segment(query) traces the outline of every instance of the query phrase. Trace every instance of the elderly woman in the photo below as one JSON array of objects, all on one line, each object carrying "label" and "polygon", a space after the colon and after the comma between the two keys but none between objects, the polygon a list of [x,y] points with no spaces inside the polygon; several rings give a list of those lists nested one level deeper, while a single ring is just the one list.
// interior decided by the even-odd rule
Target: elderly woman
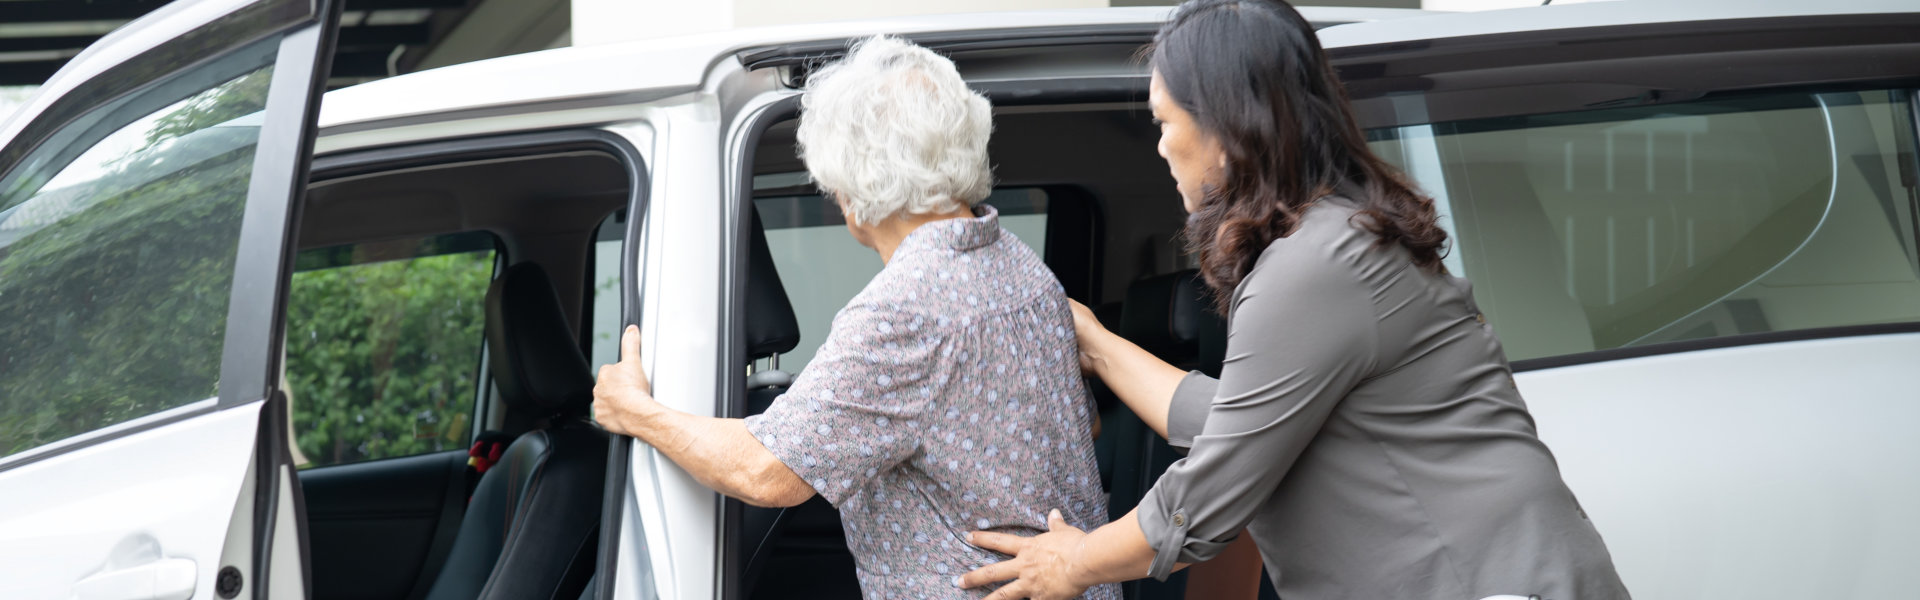
[{"label": "elderly woman", "polygon": [[[1090,444],[1091,413],[1077,359],[1072,316],[1061,286],[1035,253],[999,226],[994,208],[978,204],[992,189],[986,149],[991,127],[989,102],[966,87],[951,62],[923,48],[883,36],[861,42],[845,60],[819,71],[809,82],[797,138],[814,181],[841,207],[853,238],[879,253],[886,267],[841,311],[812,363],[766,413],[743,420],[706,418],[673,411],[653,401],[639,361],[637,330],[625,332],[621,363],[602,367],[596,392],[595,417],[610,432],[632,435],[657,448],[709,487],[757,506],[793,506],[819,493],[839,509],[867,598],[978,597],[986,593],[956,588],[956,576],[1003,558],[964,543],[970,529],[1035,535],[1048,529],[1047,508],[1065,511],[1051,518],[1082,527],[1103,525],[1107,515]],[[1118,598],[1115,586],[1097,586],[1086,597]]]}]

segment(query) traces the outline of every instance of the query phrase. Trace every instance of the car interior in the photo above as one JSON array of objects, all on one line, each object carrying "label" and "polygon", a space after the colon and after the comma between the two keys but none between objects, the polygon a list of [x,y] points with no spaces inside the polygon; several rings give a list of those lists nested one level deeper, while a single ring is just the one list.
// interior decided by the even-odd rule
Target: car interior
[{"label": "car interior", "polygon": [[[603,280],[618,269],[602,258],[617,255],[630,188],[628,167],[606,151],[537,149],[513,156],[443,156],[316,167],[297,232],[303,268],[293,276],[286,341],[294,438],[325,436],[343,425],[338,411],[399,413],[412,421],[412,447],[379,449],[387,434],[372,433],[357,454],[336,437],[333,445],[300,443],[309,467],[298,475],[305,497],[313,597],[466,600],[481,598],[577,598],[586,590],[596,563],[609,437],[587,420],[593,382],[587,331],[595,314],[618,310],[619,298]],[[402,335],[435,336],[417,322],[473,321],[457,356],[408,355],[406,340],[368,338],[372,351],[316,363],[309,355],[365,332],[324,330],[299,318],[316,303],[352,304],[349,298],[311,293],[329,270],[350,276],[376,296],[375,309],[355,326],[362,329],[398,328]],[[444,374],[465,381],[465,394],[441,393],[432,403],[390,405],[395,389],[337,394],[310,370],[348,372],[373,365],[372,377],[394,386],[438,383],[388,375]],[[478,262],[457,263],[473,272],[446,279],[428,241],[477,232],[488,242]],[[420,307],[420,298],[450,287],[466,296],[426,306],[417,320],[402,312]],[[384,265],[413,279],[377,279],[375,268]],[[440,372],[406,364],[425,361],[445,366]],[[480,455],[489,468],[470,466],[470,452]],[[473,451],[463,442],[475,439],[483,446]]]}]

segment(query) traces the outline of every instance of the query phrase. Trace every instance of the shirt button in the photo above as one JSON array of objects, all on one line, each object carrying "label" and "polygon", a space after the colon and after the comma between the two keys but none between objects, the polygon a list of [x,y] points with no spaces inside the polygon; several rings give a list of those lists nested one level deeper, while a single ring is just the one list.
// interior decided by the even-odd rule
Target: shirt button
[{"label": "shirt button", "polygon": [[1176,513],[1171,519],[1171,524],[1176,527],[1182,527],[1186,525],[1186,520],[1183,514]]},{"label": "shirt button", "polygon": [[1478,313],[1474,316],[1476,321],[1481,324],[1485,324],[1486,320],[1483,313]]}]

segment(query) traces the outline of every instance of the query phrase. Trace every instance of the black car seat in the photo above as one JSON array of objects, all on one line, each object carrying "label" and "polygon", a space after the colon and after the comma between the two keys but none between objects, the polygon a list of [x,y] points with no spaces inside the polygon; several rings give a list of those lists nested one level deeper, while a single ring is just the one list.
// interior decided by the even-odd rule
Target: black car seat
[{"label": "black car seat", "polygon": [[427,595],[427,600],[542,600],[580,597],[594,571],[609,437],[587,419],[594,383],[589,364],[572,334],[552,283],[539,265],[525,263],[509,267],[489,286],[485,308],[490,371],[500,397],[514,416],[536,426],[514,440],[497,464],[483,474],[475,488],[449,556]]},{"label": "black car seat", "polygon": [[[1217,377],[1225,354],[1226,320],[1212,310],[1210,291],[1196,270],[1188,270],[1143,278],[1130,285],[1116,321],[1102,321],[1116,333],[1180,369],[1198,371]],[[1110,490],[1110,513],[1117,518],[1134,508],[1145,493],[1179,456],[1177,451],[1124,406],[1103,408],[1103,433],[1096,443],[1096,454],[1112,462],[1101,467],[1113,472]],[[1145,580],[1126,583],[1127,597],[1142,600],[1185,597],[1185,571],[1175,573],[1165,582]]]},{"label": "black car seat", "polygon": [[792,375],[780,370],[777,364],[778,356],[797,347],[801,336],[798,321],[778,272],[765,236],[765,231],[757,210],[751,210],[748,249],[747,279],[744,291],[744,327],[748,361],[770,359],[770,366],[749,375],[748,386],[747,414],[760,414],[792,383]]},{"label": "black car seat", "polygon": [[[801,505],[783,509],[740,505],[740,550],[744,555],[741,598],[856,598],[860,596],[854,563],[847,545],[837,509],[817,495]],[[747,415],[763,413],[790,385],[794,377],[777,368],[778,355],[795,349],[800,339],[799,324],[769,249],[760,217],[755,210],[750,217],[745,303],[745,341],[750,362],[768,358],[769,368],[758,369],[747,377]]]},{"label": "black car seat", "polygon": [[1121,312],[1117,333],[1158,357],[1180,368],[1200,371],[1216,378],[1225,352],[1226,320],[1212,309],[1213,302],[1209,288],[1195,269],[1143,278],[1130,285]]}]

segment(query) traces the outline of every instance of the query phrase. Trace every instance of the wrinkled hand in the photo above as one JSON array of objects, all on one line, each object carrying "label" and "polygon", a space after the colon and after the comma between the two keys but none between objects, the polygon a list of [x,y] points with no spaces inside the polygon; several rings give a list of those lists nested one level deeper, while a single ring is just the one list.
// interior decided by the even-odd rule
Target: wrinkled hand
[{"label": "wrinkled hand", "polygon": [[1068,299],[1074,322],[1074,329],[1080,350],[1079,359],[1082,370],[1090,373],[1095,371],[1095,362],[1097,358],[1087,352],[1087,340],[1109,333],[1089,308],[1077,301]]},{"label": "wrinkled hand", "polygon": [[659,406],[652,397],[650,383],[641,362],[640,333],[636,326],[629,325],[623,332],[619,362],[601,366],[594,391],[593,415],[596,421],[609,432],[622,435],[633,435],[635,429],[631,424],[636,419],[657,410]]},{"label": "wrinkled hand", "polygon": [[1065,522],[1057,509],[1049,514],[1049,532],[1027,539],[1009,534],[977,531],[970,534],[970,540],[975,546],[1015,556],[1010,560],[986,566],[962,576],[959,586],[969,589],[1001,581],[1012,580],[987,596],[985,600],[1013,600],[1023,598],[1038,600],[1063,600],[1079,597],[1092,583],[1080,582],[1073,564],[1087,533]]}]

